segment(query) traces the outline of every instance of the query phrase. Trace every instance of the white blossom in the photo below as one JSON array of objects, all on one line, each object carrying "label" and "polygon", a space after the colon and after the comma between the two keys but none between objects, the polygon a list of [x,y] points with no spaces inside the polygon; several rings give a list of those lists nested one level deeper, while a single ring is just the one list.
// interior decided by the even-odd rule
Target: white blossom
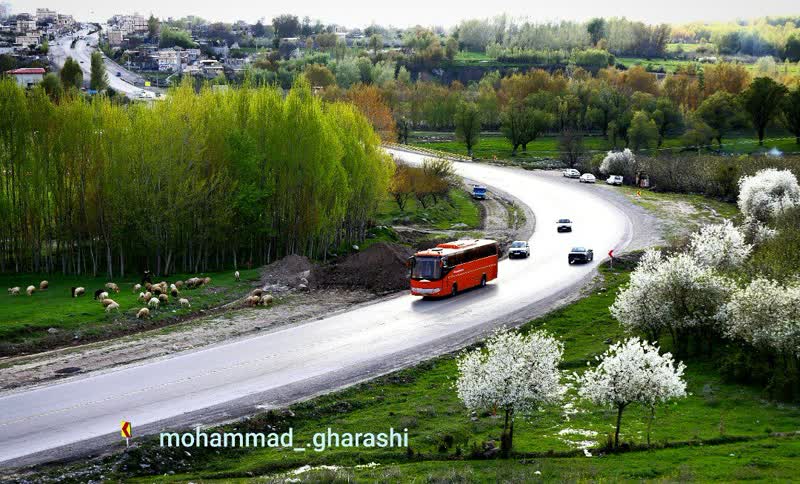
[{"label": "white blossom", "polygon": [[754,280],[744,288],[736,290],[732,295],[730,301],[721,310],[721,318],[724,322],[724,332],[726,336],[743,340],[753,346],[775,350],[782,353],[800,356],[800,284],[785,286],[773,280],[760,278]]},{"label": "white blossom", "polygon": [[516,332],[498,332],[486,342],[485,350],[478,349],[464,353],[458,360],[459,377],[456,383],[457,394],[467,408],[472,410],[501,409],[516,413],[524,413],[535,409],[544,404],[553,403],[560,400],[565,390],[561,384],[558,366],[563,354],[563,345],[545,332],[535,332],[524,336]]},{"label": "white blossom", "polygon": [[769,227],[753,217],[747,217],[742,224],[741,229],[746,238],[752,245],[757,246],[772,238],[777,234],[777,230]]},{"label": "white blossom", "polygon": [[715,324],[719,308],[725,303],[732,289],[732,284],[725,278],[719,275],[712,269],[698,263],[695,258],[685,253],[665,258],[657,251],[651,250],[646,252],[636,269],[632,272],[628,286],[620,292],[610,309],[611,313],[623,326],[629,332],[645,331],[654,341],[664,329],[674,332],[680,332],[686,329],[704,325]]},{"label": "white blossom", "polygon": [[630,149],[627,148],[622,151],[609,151],[603,160],[599,169],[601,173],[608,175],[623,175],[632,173],[635,171],[636,161],[634,154]]},{"label": "white blossom", "polygon": [[745,241],[745,234],[729,221],[725,221],[723,224],[705,225],[697,232],[691,235],[689,246],[689,254],[701,265],[705,267],[730,270],[741,266],[746,260],[752,251],[753,247]]},{"label": "white blossom", "polygon": [[625,407],[633,403],[637,403],[651,407],[686,395],[686,384],[682,377],[685,369],[683,363],[674,364],[671,353],[659,354],[659,348],[635,337],[613,345],[599,358],[600,362],[597,367],[589,369],[577,377],[579,385],[578,394],[596,404],[612,406],[618,410],[615,442],[617,446],[622,413]]},{"label": "white blossom", "polygon": [[800,204],[800,186],[795,175],[790,170],[778,170],[774,168],[770,168],[759,171],[755,175],[742,177],[739,181],[739,193],[738,204],[740,209],[746,218],[753,218],[762,222],[766,222],[788,209]]}]

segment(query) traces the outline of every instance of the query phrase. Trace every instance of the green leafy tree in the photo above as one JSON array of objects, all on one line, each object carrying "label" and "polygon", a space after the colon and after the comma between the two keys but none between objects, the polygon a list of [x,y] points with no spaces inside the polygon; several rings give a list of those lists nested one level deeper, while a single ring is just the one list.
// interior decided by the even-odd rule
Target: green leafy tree
[{"label": "green leafy tree", "polygon": [[449,37],[446,41],[445,46],[445,57],[449,60],[453,60],[459,51],[459,47],[457,39],[453,37]]},{"label": "green leafy tree", "polygon": [[705,123],[701,117],[692,115],[688,118],[685,132],[682,138],[684,143],[689,146],[696,148],[699,152],[701,148],[710,144],[716,136],[715,130]]},{"label": "green leafy tree", "polygon": [[787,130],[789,130],[796,138],[796,144],[800,145],[800,85],[797,86],[791,91],[787,95],[782,106],[782,120]]},{"label": "green leafy tree", "polygon": [[787,92],[787,88],[768,77],[760,77],[755,79],[745,91],[741,93],[742,101],[742,105],[756,131],[757,136],[759,141],[759,145],[763,145],[766,127],[778,114],[780,110],[783,98]]},{"label": "green leafy tree", "polygon": [[454,121],[456,139],[464,143],[467,149],[468,156],[473,157],[473,148],[480,142],[481,119],[480,112],[477,106],[473,103],[461,101],[458,106]]},{"label": "green leafy tree", "polygon": [[284,14],[274,18],[273,17],[272,24],[275,31],[276,38],[288,38],[300,35],[301,29],[301,25],[297,16],[288,14]]},{"label": "green leafy tree", "polygon": [[632,118],[631,125],[628,132],[629,145],[633,151],[638,151],[644,149],[648,149],[657,143],[659,134],[656,124],[644,111],[637,111]]},{"label": "green leafy tree", "polygon": [[75,88],[80,88],[83,81],[83,73],[80,64],[68,56],[59,74],[62,85],[64,89]]},{"label": "green leafy tree", "polygon": [[664,139],[668,133],[677,131],[683,127],[683,117],[681,112],[669,98],[657,98],[655,109],[651,114],[651,117],[656,124],[658,131],[658,139],[657,146],[661,147]]},{"label": "green leafy tree", "polygon": [[604,18],[594,18],[588,22],[586,28],[590,36],[591,44],[595,46],[604,38],[606,25]]},{"label": "green leafy tree", "polygon": [[160,23],[158,19],[152,13],[148,19],[147,23],[148,27],[148,34],[151,39],[156,38],[158,34]]},{"label": "green leafy tree", "polygon": [[718,91],[704,100],[697,109],[696,113],[702,121],[714,130],[714,136],[721,149],[723,137],[733,128],[738,112],[734,96],[726,91]]},{"label": "green leafy tree", "polygon": [[383,47],[383,39],[381,35],[377,34],[374,34],[369,37],[368,44],[369,48],[372,49],[374,55],[377,55],[377,51]]},{"label": "green leafy tree", "polygon": [[90,89],[101,91],[108,87],[108,77],[105,66],[102,52],[96,51],[91,54]]},{"label": "green leafy tree", "polygon": [[59,100],[63,93],[63,88],[61,84],[61,81],[58,76],[54,73],[47,73],[43,78],[40,84],[50,98],[51,100],[55,101]]},{"label": "green leafy tree", "polygon": [[304,74],[313,87],[327,87],[336,83],[336,79],[334,75],[326,66],[319,64],[310,64],[305,67]]}]

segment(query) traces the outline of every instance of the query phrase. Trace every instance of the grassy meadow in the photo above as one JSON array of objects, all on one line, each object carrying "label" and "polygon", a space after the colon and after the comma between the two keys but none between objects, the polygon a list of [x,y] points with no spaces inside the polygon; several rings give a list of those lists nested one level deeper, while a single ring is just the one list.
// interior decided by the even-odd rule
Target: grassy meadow
[{"label": "grassy meadow", "polygon": [[[0,294],[0,340],[5,354],[12,346],[46,344],[48,339],[62,341],[66,332],[69,340],[79,333],[78,339],[90,339],[119,331],[126,332],[130,329],[119,326],[143,324],[134,318],[138,310],[146,305],[137,299],[139,294],[133,291],[133,285],[141,281],[139,277],[130,276],[112,280],[120,287],[120,293],[108,295],[121,306],[118,312],[106,313],[100,302],[93,299],[94,290],[103,288],[109,280],[105,277],[48,275],[44,274],[1,274],[0,283],[6,288],[20,286],[23,291],[19,296]],[[184,317],[199,311],[211,309],[247,293],[259,276],[257,269],[240,270],[241,277],[239,282],[235,281],[233,271],[203,274],[213,279],[209,285],[196,289],[183,289],[180,296],[189,299],[192,307],[188,309],[180,308],[176,298],[170,297],[169,304],[151,312],[153,322]],[[42,291],[38,290],[30,297],[23,293],[28,284],[38,287],[41,280],[49,280],[49,289]],[[164,279],[173,282],[186,279],[193,276],[188,274],[176,274],[166,278],[153,277],[154,282]],[[73,286],[86,288],[86,293],[81,297],[73,298],[70,291]]]}]

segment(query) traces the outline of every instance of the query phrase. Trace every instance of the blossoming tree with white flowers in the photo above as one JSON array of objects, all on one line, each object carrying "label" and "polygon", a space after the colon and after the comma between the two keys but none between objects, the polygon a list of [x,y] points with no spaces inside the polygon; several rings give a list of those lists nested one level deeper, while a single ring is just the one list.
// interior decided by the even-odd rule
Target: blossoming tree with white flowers
[{"label": "blossoming tree with white flowers", "polygon": [[636,269],[632,272],[628,286],[619,293],[609,310],[628,332],[645,332],[651,340],[657,341],[662,331],[669,331],[680,353],[688,348],[687,335],[691,331],[708,329],[715,324],[718,310],[727,300],[732,288],[732,283],[712,269],[701,264],[691,255],[683,254],[665,257],[659,251],[651,250],[646,252]]},{"label": "blossoming tree with white flowers", "polygon": [[758,278],[749,283],[746,287],[736,290],[732,295],[730,301],[720,310],[721,318],[724,322],[724,332],[726,336],[740,339],[758,348],[772,350],[791,358],[800,358],[800,285],[796,283],[787,285],[783,285],[773,280]]},{"label": "blossoming tree with white flowers", "polygon": [[744,233],[729,221],[726,221],[722,224],[704,225],[700,230],[691,235],[689,246],[689,253],[701,266],[725,270],[731,270],[739,267],[745,262],[752,251],[753,247],[746,242]]},{"label": "blossoming tree with white flowers", "polygon": [[655,405],[686,396],[686,386],[683,376],[685,366],[680,362],[676,366],[670,353],[659,354],[659,348],[635,337],[613,345],[600,357],[598,366],[587,370],[577,378],[579,385],[578,394],[596,404],[613,406],[617,411],[616,428],[613,446],[618,447],[621,422],[624,409],[631,404],[638,403],[654,409]]},{"label": "blossoming tree with white flowers", "polygon": [[518,414],[524,414],[560,400],[566,389],[560,382],[559,364],[563,354],[563,345],[545,332],[536,332],[526,335],[515,332],[498,332],[487,341],[484,349],[477,349],[463,353],[458,361],[459,376],[455,386],[459,397],[468,409],[478,411],[488,410],[504,412],[503,435],[501,441],[501,450],[507,456],[512,447],[514,418]]},{"label": "blossoming tree with white flowers", "polygon": [[747,219],[752,218],[760,222],[765,223],[790,208],[800,205],[800,186],[796,177],[791,171],[771,168],[759,171],[755,175],[742,177],[739,181],[739,189],[738,206]]}]

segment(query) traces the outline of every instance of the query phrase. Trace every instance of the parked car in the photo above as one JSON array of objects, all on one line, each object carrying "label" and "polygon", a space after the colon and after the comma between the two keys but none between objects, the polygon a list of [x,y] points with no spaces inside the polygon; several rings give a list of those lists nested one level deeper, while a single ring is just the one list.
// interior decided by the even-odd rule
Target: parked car
[{"label": "parked car", "polygon": [[571,178],[580,178],[581,175],[579,171],[575,169],[569,168],[571,169],[567,169],[563,170],[562,174],[564,177]]},{"label": "parked car", "polygon": [[581,175],[579,181],[582,183],[594,183],[597,181],[596,180],[595,176],[590,173],[583,173],[585,174]]},{"label": "parked car", "polygon": [[510,247],[508,254],[510,259],[512,258],[519,257],[526,258],[530,256],[530,247],[528,241],[513,241]]},{"label": "parked car", "polygon": [[568,261],[570,265],[577,262],[582,263],[587,263],[593,261],[593,250],[582,247],[575,247],[568,253]]},{"label": "parked car", "polygon": [[607,184],[612,185],[622,185],[623,183],[623,176],[619,175],[610,175],[606,181]]},{"label": "parked car", "polygon": [[559,219],[557,223],[557,232],[572,232],[572,223],[570,219],[569,219],[563,218],[565,219]]},{"label": "parked car", "polygon": [[116,77],[121,77],[122,75],[123,74],[119,71],[116,72]]}]

